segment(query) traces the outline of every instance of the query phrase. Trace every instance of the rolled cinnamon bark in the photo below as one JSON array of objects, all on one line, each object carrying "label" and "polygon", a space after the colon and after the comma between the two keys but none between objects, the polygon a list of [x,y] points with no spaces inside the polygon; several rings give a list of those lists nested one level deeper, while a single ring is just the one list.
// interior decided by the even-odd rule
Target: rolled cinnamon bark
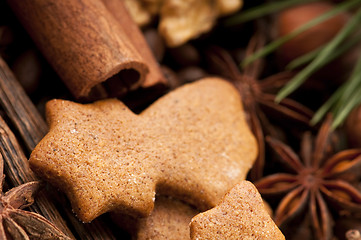
[{"label": "rolled cinnamon bark", "polygon": [[149,73],[146,78],[141,87],[148,87],[153,86],[157,84],[167,84],[165,77],[161,71],[158,63],[148,45],[142,33],[139,28],[136,24],[129,24],[129,22],[133,22],[133,20],[126,8],[123,0],[102,0],[108,10],[115,18],[121,26],[123,26],[124,30],[131,40],[133,44],[140,53],[149,66]]},{"label": "rolled cinnamon bark", "polygon": [[121,26],[100,0],[24,0],[9,0],[8,3],[45,57],[76,98],[88,98],[95,99],[119,96],[130,90],[137,88],[144,82],[147,74],[150,70],[148,63],[141,55],[137,48],[129,38],[129,30],[136,24],[132,21],[128,21]]}]

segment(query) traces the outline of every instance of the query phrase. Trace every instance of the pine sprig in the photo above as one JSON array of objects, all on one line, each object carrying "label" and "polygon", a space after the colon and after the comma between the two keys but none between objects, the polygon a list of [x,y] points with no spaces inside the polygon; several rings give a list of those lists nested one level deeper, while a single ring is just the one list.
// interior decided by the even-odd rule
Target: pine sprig
[{"label": "pine sprig", "polygon": [[[290,94],[303,84],[308,78],[318,70],[337,58],[361,41],[361,32],[358,31],[361,24],[361,9],[358,9],[349,21],[339,32],[334,38],[324,45],[290,62],[286,67],[287,70],[292,70],[303,66],[303,69],[280,90],[276,98],[276,102],[279,102]],[[342,124],[352,109],[359,104],[361,104],[361,56],[354,68],[353,72],[348,80],[334,92],[330,98],[318,109],[310,123],[314,125],[321,121],[328,112],[333,112],[334,119],[332,127],[335,128]],[[347,0],[336,5],[333,9],[310,21],[286,35],[275,40],[250,56],[244,59],[240,65],[242,68],[260,58],[264,57],[273,52],[288,41],[309,29],[343,12],[360,7],[361,0]],[[297,0],[290,0],[288,1],[280,1],[263,4],[245,11],[227,20],[226,25],[233,25],[248,21],[271,14],[289,7],[310,2],[316,2],[316,0],[303,1]]]},{"label": "pine sprig", "polygon": [[285,9],[289,7],[291,7],[302,4],[321,1],[322,0],[284,0],[282,1],[278,1],[266,3],[246,10],[232,16],[228,18],[223,21],[224,26],[228,27],[238,25],[242,23],[257,19],[268,15]]},{"label": "pine sprig", "polygon": [[340,13],[348,10],[353,8],[360,4],[360,0],[349,0],[351,1],[346,1],[339,4],[331,10],[308,22],[286,35],[275,40],[270,43],[263,48],[246,58],[242,61],[241,66],[243,68],[249,64],[257,60],[258,59],[266,56],[273,52],[285,43],[289,41],[300,34],[313,27],[335,16]]},{"label": "pine sprig", "polygon": [[[290,94],[306,81],[311,75],[321,68],[326,65],[331,61],[335,51],[358,29],[361,23],[361,9],[359,9],[349,21],[339,32],[335,37],[322,48],[315,58],[292,79],[280,90],[276,97],[276,102],[279,102]],[[360,0],[356,1],[360,4]]]},{"label": "pine sprig", "polygon": [[[318,48],[295,59],[290,62],[285,68],[287,69],[285,70],[293,70],[305,65],[306,64],[311,62],[321,51],[324,47],[325,46],[322,46]],[[339,57],[350,49],[354,46],[359,42],[361,41],[361,34],[359,33],[352,37],[346,41],[333,52],[331,54],[329,60],[328,58],[328,62],[330,62]]]},{"label": "pine sprig", "polygon": [[349,79],[342,86],[338,88],[332,96],[322,105],[311,120],[311,124],[317,124],[328,112],[332,112],[334,116],[334,120],[332,126],[333,129],[337,128],[338,126],[342,124],[354,107],[355,107],[361,103],[361,56],[357,62]]}]

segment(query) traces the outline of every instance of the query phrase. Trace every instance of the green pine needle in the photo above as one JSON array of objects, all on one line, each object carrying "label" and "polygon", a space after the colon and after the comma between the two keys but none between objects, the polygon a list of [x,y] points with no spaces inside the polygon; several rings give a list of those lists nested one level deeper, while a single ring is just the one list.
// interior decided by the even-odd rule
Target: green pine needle
[{"label": "green pine needle", "polygon": [[256,52],[252,55],[244,59],[244,60],[241,64],[242,69],[249,64],[260,58],[264,57],[274,51],[282,45],[288,41],[302,33],[307,30],[333,17],[336,15],[360,4],[360,0],[349,0],[351,1],[346,1],[339,4],[331,10],[312,20],[308,22],[286,35],[281,37],[267,45],[263,48]]},{"label": "green pine needle", "polygon": [[342,124],[350,112],[356,105],[360,103],[361,99],[361,92],[360,94],[361,86],[361,56],[357,62],[349,79],[340,87],[336,91],[317,111],[312,118],[310,123],[313,125],[317,124],[329,111],[333,113],[334,119],[332,126],[333,129],[337,128],[341,124]]},{"label": "green pine needle", "polygon": [[360,80],[361,78],[361,58],[360,58],[357,63],[351,76],[347,82],[347,83],[344,90],[343,90],[342,94],[338,100],[338,102],[333,109],[334,109],[333,112],[337,113],[342,111],[343,107],[344,107],[344,103],[348,102],[348,101],[354,93],[360,86],[361,84]]},{"label": "green pine needle", "polygon": [[[324,47],[313,61],[302,70],[290,81],[280,90],[276,97],[276,102],[279,102],[290,94],[306,81],[308,77],[309,77],[315,72],[328,63],[329,59],[334,51],[336,51],[338,47],[340,47],[344,40],[353,34],[361,24],[361,8],[339,32],[331,41],[327,43],[325,47]],[[358,4],[361,0],[357,0]],[[355,2],[356,1],[351,1],[348,3]]]},{"label": "green pine needle", "polygon": [[[276,102],[279,102],[295,90],[310,76],[315,72],[350,49],[361,41],[361,33],[354,34],[357,29],[361,24],[361,9],[359,9],[343,29],[329,42],[323,46],[294,60],[287,65],[286,69],[290,70],[305,66],[285,87],[281,89],[276,98]],[[332,124],[333,129],[337,128],[341,124],[342,124],[352,109],[361,103],[361,57],[360,57],[348,81],[338,88],[332,95],[317,111],[314,115],[310,123],[314,125],[321,121],[328,112],[332,112],[334,116],[334,120]],[[288,34],[272,42],[245,59],[241,64],[242,68],[260,58],[264,57],[273,52],[283,44],[305,31],[331,18],[340,13],[361,5],[361,0],[348,0],[340,3],[331,10],[312,20]],[[263,4],[253,8],[244,11],[227,19],[223,22],[225,26],[232,26],[259,18],[293,6],[310,2],[316,2],[320,0],[286,0]]]},{"label": "green pine needle", "polygon": [[332,107],[338,100],[342,95],[343,90],[345,89],[345,85],[340,86],[331,97],[317,110],[310,122],[311,125],[315,125],[322,120],[323,117],[329,112]]},{"label": "green pine needle", "polygon": [[314,59],[315,59],[320,52],[325,46],[322,46],[318,48],[297,58],[291,61],[285,68],[287,70],[293,70],[312,61]]},{"label": "green pine needle", "polygon": [[357,90],[348,101],[339,113],[337,113],[331,126],[333,128],[331,129],[336,129],[338,126],[342,124],[349,114],[353,109],[355,107],[361,103],[361,86],[359,86],[359,88]]},{"label": "green pine needle", "polygon": [[238,14],[232,16],[224,20],[223,24],[227,27],[236,25],[249,21],[257,19],[276,12],[280,11],[289,7],[295,6],[301,4],[320,1],[321,0],[286,0],[282,1],[279,1],[262,4],[244,11],[242,11]]},{"label": "green pine needle", "polygon": [[[321,51],[325,46],[325,45],[322,46],[295,59],[290,62],[285,68],[287,69],[285,70],[293,70],[306,64],[312,61]],[[361,41],[361,33],[359,33],[352,37],[347,41],[345,42],[334,51],[331,54],[327,62],[328,63],[334,60],[339,57],[350,49],[354,46],[359,42]]]}]

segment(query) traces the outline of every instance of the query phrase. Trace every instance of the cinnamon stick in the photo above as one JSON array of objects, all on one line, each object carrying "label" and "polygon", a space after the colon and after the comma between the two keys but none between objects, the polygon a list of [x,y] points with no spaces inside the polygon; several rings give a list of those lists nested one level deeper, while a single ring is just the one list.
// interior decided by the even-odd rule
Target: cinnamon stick
[{"label": "cinnamon stick", "polygon": [[146,75],[150,70],[148,63],[141,55],[128,37],[128,34],[135,24],[132,20],[120,25],[100,0],[24,0],[9,0],[8,3],[37,46],[76,98],[100,98],[120,96],[130,90],[138,88],[145,80]]},{"label": "cinnamon stick", "polygon": [[119,24],[119,25],[124,27],[124,30],[131,40],[133,44],[141,53],[143,57],[148,64],[149,68],[149,73],[146,79],[141,86],[145,88],[153,86],[157,84],[162,84],[167,85],[166,80],[155,57],[149,47],[144,37],[142,32],[136,24],[128,24],[133,21],[131,16],[124,5],[124,1],[114,0],[102,0],[108,10],[115,18]]},{"label": "cinnamon stick", "polygon": [[[25,145],[30,152],[48,131],[47,125],[28,96],[26,94],[5,62],[0,57],[0,104],[11,122],[17,130]],[[65,233],[70,236],[73,236],[66,223],[69,222],[77,235],[82,239],[97,239],[101,240],[110,239],[108,240],[116,239],[109,228],[105,224],[100,221],[95,220],[90,224],[81,224],[71,211],[70,205],[60,199],[66,198],[50,187],[46,192],[38,193],[37,200],[32,206],[32,210],[46,217],[61,229]],[[9,178],[14,186],[30,181],[37,180],[37,178],[28,165],[28,161],[14,135],[4,121],[0,118],[0,152],[3,154],[6,174]],[[62,216],[58,211],[57,206],[63,210],[66,216]]]}]

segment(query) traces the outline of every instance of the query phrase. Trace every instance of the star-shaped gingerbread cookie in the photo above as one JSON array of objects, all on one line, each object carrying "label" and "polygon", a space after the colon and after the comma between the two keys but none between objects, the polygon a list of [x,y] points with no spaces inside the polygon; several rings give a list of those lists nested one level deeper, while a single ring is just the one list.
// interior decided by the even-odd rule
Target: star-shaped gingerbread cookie
[{"label": "star-shaped gingerbread cookie", "polygon": [[256,239],[261,240],[285,240],[284,236],[273,221],[267,211],[262,200],[261,196],[254,185],[250,182],[246,181],[242,181],[229,191],[219,205],[214,208],[193,217],[190,226],[191,239],[194,240],[252,240]]},{"label": "star-shaped gingerbread cookie", "polygon": [[82,221],[87,222],[108,211],[120,211],[127,214],[142,216],[149,215],[154,205],[155,191],[180,198],[202,210],[208,209],[216,205],[231,187],[245,178],[255,159],[257,152],[257,147],[254,137],[247,126],[239,94],[227,81],[216,78],[208,78],[179,88],[159,99],[137,116],[120,101],[115,99],[102,100],[87,105],[64,100],[51,100],[46,107],[46,114],[50,129],[48,134],[41,140],[32,153],[29,161],[32,169],[39,175],[66,193],[72,205],[73,210]]}]

